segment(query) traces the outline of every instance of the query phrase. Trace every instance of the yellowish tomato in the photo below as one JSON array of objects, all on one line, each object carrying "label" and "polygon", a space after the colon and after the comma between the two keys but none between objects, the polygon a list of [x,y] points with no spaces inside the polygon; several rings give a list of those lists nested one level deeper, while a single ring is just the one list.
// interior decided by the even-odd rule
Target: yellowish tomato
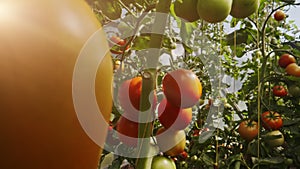
[{"label": "yellowish tomato", "polygon": [[[0,110],[1,114],[0,123],[0,150],[0,168],[13,169],[96,169],[101,151],[100,146],[93,141],[83,129],[78,120],[74,107],[72,92],[72,83],[74,68],[79,54],[85,43],[101,26],[88,5],[82,0],[28,0],[24,1],[14,0],[1,0],[0,5],[0,59]],[[99,108],[104,118],[108,121],[112,105],[111,91],[112,69],[110,54],[108,52],[98,67],[95,83],[95,94]],[[95,43],[93,49],[105,47]],[[105,138],[107,126],[102,129]],[[91,64],[94,60],[88,60]]]}]

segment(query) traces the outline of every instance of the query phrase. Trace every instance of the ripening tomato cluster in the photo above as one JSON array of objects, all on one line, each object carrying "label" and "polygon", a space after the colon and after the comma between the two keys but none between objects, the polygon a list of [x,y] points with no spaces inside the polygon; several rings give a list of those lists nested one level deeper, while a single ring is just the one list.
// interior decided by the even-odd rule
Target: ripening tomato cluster
[{"label": "ripening tomato cluster", "polygon": [[[155,134],[157,144],[161,151],[170,156],[176,156],[184,151],[186,140],[186,135],[184,129],[189,125],[192,120],[192,107],[198,103],[202,93],[202,86],[200,80],[192,71],[184,69],[178,69],[167,73],[163,78],[162,83],[164,97],[160,102],[158,106],[158,121],[161,123],[162,127],[158,128]],[[116,125],[117,135],[121,142],[129,146],[135,147],[137,143],[139,123],[140,103],[143,77],[138,76],[123,82],[118,89],[118,99],[123,112]],[[151,106],[152,111],[156,110],[157,100],[156,91],[150,93],[149,97],[152,101]]]},{"label": "ripening tomato cluster", "polygon": [[207,22],[212,23],[216,23],[224,21],[229,15],[236,18],[245,18],[253,14],[258,10],[260,2],[259,0],[208,0],[210,1],[204,0],[176,0],[174,3],[174,11],[177,16],[190,22],[194,22],[200,19],[202,19]]},{"label": "ripening tomato cluster", "polygon": [[[283,134],[279,131],[280,129],[283,125],[283,121],[281,116],[278,112],[270,111],[266,111],[261,114],[261,125],[263,126],[264,130],[266,133],[263,138],[265,139],[263,139],[270,147],[274,147],[281,146],[284,142],[284,138]],[[257,121],[246,119],[248,120],[243,120],[239,125],[238,131],[241,137],[242,138],[249,142],[256,138],[260,129]]]},{"label": "ripening tomato cluster", "polygon": [[279,60],[278,61],[279,66],[285,69],[286,73],[289,75],[295,76],[296,77],[300,77],[300,67],[297,65],[296,60],[294,56],[287,53],[286,53],[282,55],[281,55]]},{"label": "ripening tomato cluster", "polygon": [[[162,81],[163,92],[165,97],[160,103],[158,107],[158,118],[163,127],[158,129],[156,135],[158,145],[163,152],[168,155],[173,156],[178,155],[184,151],[186,139],[184,129],[189,125],[192,120],[192,107],[198,103],[200,98],[202,94],[202,86],[200,81],[196,75],[192,71],[184,69],[178,69],[167,73],[164,77]],[[171,148],[167,146],[170,145],[170,140],[174,142],[173,145],[177,145]]]},{"label": "ripening tomato cluster", "polygon": [[[139,123],[140,103],[142,88],[142,80],[143,80],[141,76],[138,76],[124,81],[120,86],[118,90],[118,97],[119,103],[123,110],[123,112],[118,121],[116,125],[117,134],[120,141],[125,144],[133,147],[137,145],[138,131]],[[152,98],[151,108],[155,108],[156,107],[157,97],[156,98],[156,93],[154,90],[154,92],[150,94],[148,98]]]}]

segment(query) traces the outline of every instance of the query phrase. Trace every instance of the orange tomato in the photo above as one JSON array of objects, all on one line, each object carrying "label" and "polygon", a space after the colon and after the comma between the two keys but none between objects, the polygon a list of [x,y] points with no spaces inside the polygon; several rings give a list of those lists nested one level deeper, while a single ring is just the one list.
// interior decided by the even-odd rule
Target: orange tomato
[{"label": "orange tomato", "polygon": [[[142,88],[142,78],[143,77],[140,76],[124,81],[121,85],[118,92],[118,96],[119,102],[121,106],[124,110],[127,113],[132,115],[132,118],[137,117],[138,113],[140,109],[140,103]],[[152,96],[149,96],[149,98],[152,97],[153,99],[152,106],[154,109],[157,99],[155,91]]]},{"label": "orange tomato", "polygon": [[175,156],[178,155],[184,151],[185,146],[186,142],[186,138],[184,130],[180,130],[176,131],[172,130],[168,130],[163,127],[162,127],[158,129],[156,134],[157,144],[161,151],[162,151],[167,155],[171,156]]},{"label": "orange tomato", "polygon": [[292,63],[288,65],[285,69],[285,70],[288,75],[297,76],[295,77],[300,77],[300,68],[296,63]]},{"label": "orange tomato", "polygon": [[198,78],[192,71],[184,69],[178,69],[167,73],[163,79],[162,84],[163,82],[163,91],[168,101],[175,106],[183,108],[186,108],[194,106],[199,100],[202,94],[202,86],[200,81]]},{"label": "orange tomato", "polygon": [[[66,0],[54,1],[28,0],[24,1],[14,0],[5,0],[0,2],[0,20],[1,28],[0,35],[1,39],[0,44],[0,104],[1,110],[0,127],[1,143],[0,168],[5,169],[97,169],[101,148],[89,137],[80,124],[75,111],[72,95],[72,81],[75,64],[81,50],[87,41],[101,26],[88,5],[82,0]],[[105,119],[109,120],[112,104],[112,66],[110,54],[108,52],[99,66],[94,83],[96,87],[95,93],[100,111]],[[101,130],[100,139],[104,142],[108,124],[94,124]],[[92,54],[104,47],[103,44],[92,44]],[[100,41],[106,41],[106,37],[100,37]],[[88,60],[87,63],[94,64],[94,60]],[[90,113],[87,106],[86,113]]]}]

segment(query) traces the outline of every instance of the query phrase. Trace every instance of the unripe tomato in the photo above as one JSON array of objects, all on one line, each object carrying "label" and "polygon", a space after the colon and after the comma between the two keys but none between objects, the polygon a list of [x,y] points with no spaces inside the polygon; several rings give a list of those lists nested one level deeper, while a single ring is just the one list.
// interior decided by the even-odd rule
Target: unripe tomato
[{"label": "unripe tomato", "polygon": [[270,130],[276,130],[280,129],[283,125],[283,121],[280,114],[276,112],[272,111],[267,111],[262,114],[262,124],[265,129]]},{"label": "unripe tomato", "polygon": [[233,0],[231,11],[230,13],[231,15],[232,16],[236,18],[245,18],[256,12],[259,6],[260,2],[260,0]]},{"label": "unripe tomato", "polygon": [[291,75],[296,77],[300,77],[300,68],[296,63],[292,63],[288,65],[285,69],[286,73],[289,75]]},{"label": "unripe tomato", "polygon": [[175,106],[183,108],[186,108],[194,106],[199,100],[202,94],[202,86],[200,81],[198,78],[192,71],[184,69],[178,69],[167,73],[163,79],[162,83],[163,85],[163,91],[169,103],[173,104]]},{"label": "unripe tomato", "polygon": [[279,66],[283,68],[286,68],[289,64],[294,63],[296,63],[296,61],[295,57],[289,54],[286,53],[281,55],[279,60],[278,61]]},{"label": "unripe tomato", "polygon": [[197,11],[197,4],[198,0],[183,0],[185,1],[176,0],[174,3],[174,11],[177,16],[190,22],[193,22],[199,20],[200,18]]},{"label": "unripe tomato", "polygon": [[248,141],[250,141],[254,139],[256,136],[257,138],[258,132],[258,126],[256,121],[244,120],[246,121],[242,121],[239,125],[238,131],[241,137],[242,138]]},{"label": "unripe tomato", "polygon": [[188,108],[184,109],[176,107],[169,103],[168,102],[166,99],[163,99],[159,105],[158,108],[158,116],[160,122],[166,129],[170,128],[174,130],[182,130],[186,128],[190,123],[192,120],[192,108]]},{"label": "unripe tomato", "polygon": [[175,163],[172,159],[162,156],[156,156],[154,157],[153,157],[151,165],[151,169],[176,169],[176,167]]},{"label": "unripe tomato", "polygon": [[[83,0],[63,0],[57,1],[45,0],[28,0],[24,1],[14,0],[5,0],[0,3],[1,9],[0,22],[1,28],[0,35],[1,39],[0,44],[0,79],[1,83],[0,92],[0,104],[1,110],[0,127],[1,143],[0,168],[5,169],[97,169],[101,148],[91,140],[80,124],[75,111],[72,92],[72,83],[75,65],[81,50],[93,34],[93,39],[97,39],[90,49],[89,54],[98,55],[100,50],[108,46],[104,32],[100,34],[94,34],[101,26],[91,9]],[[110,55],[108,52],[98,67],[98,71],[89,73],[95,73],[95,95],[102,114],[105,120],[109,120],[112,104],[112,64]],[[104,143],[108,125],[103,123],[94,126],[100,129],[99,143]],[[95,60],[88,60],[86,64],[94,64]],[[104,43],[96,44],[97,40]],[[89,114],[90,110],[85,112]]]},{"label": "unripe tomato", "polygon": [[266,138],[265,142],[266,142],[268,146],[272,147],[276,147],[280,146],[284,144],[284,135],[278,130],[273,130],[275,131],[271,131],[266,134],[267,137]]},{"label": "unripe tomato", "polygon": [[175,156],[178,155],[184,151],[186,140],[186,138],[184,130],[175,131],[171,130],[167,130],[163,127],[159,128],[156,134],[157,144],[161,151],[162,151],[167,155],[171,156]]},{"label": "unripe tomato", "polygon": [[274,95],[275,96],[282,97],[287,96],[287,91],[285,87],[280,85],[275,85],[272,90]]},{"label": "unripe tomato", "polygon": [[198,0],[197,9],[200,18],[210,23],[215,23],[220,22],[226,19],[229,14],[230,13],[233,1],[234,0]]},{"label": "unripe tomato", "polygon": [[274,19],[278,21],[281,21],[285,19],[286,15],[282,10],[277,10],[274,14]]},{"label": "unripe tomato", "polygon": [[289,85],[288,88],[289,94],[293,96],[294,97],[300,97],[300,87],[298,85],[292,84],[293,85]]}]

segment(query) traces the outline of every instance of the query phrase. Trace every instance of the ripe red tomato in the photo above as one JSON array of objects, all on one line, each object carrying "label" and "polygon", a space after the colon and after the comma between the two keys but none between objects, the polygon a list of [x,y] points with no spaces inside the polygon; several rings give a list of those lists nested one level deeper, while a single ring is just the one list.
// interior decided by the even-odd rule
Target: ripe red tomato
[{"label": "ripe red tomato", "polygon": [[158,108],[158,117],[160,122],[166,129],[170,128],[174,130],[180,130],[184,129],[189,125],[192,120],[192,108],[188,108],[184,109],[177,107],[174,106],[167,101],[167,99],[163,99],[159,105]]},{"label": "ripe red tomato", "polygon": [[283,124],[283,121],[280,114],[276,112],[272,111],[267,111],[262,114],[262,124],[265,129],[270,130],[277,130],[281,128]]},{"label": "ripe red tomato", "polygon": [[176,167],[175,163],[172,159],[162,156],[155,156],[154,158],[153,156],[151,167],[151,169],[176,169]]},{"label": "ripe red tomato", "polygon": [[287,53],[286,53],[282,55],[281,55],[279,60],[278,61],[279,66],[283,68],[286,68],[289,64],[294,63],[296,63],[296,61],[295,57]]},{"label": "ripe red tomato", "polygon": [[292,63],[288,65],[285,69],[286,73],[293,76],[300,77],[300,68],[296,63]]},{"label": "ripe red tomato", "polygon": [[[128,80],[124,81],[121,85],[118,92],[118,97],[120,105],[121,105],[125,112],[132,114],[132,118],[137,117],[138,113],[140,109],[140,101],[142,89],[142,77],[138,76]],[[152,97],[150,94],[149,98],[153,97],[152,107],[155,108],[156,102],[157,101],[156,92],[154,91]]]},{"label": "ripe red tomato", "polygon": [[285,87],[280,85],[277,85],[273,87],[273,92],[274,96],[282,97],[287,96],[287,91]]},{"label": "ripe red tomato", "polygon": [[168,130],[163,127],[162,127],[160,128],[159,128],[156,134],[156,136],[157,144],[161,151],[170,156],[174,156],[178,155],[183,152],[185,147],[186,141],[186,136],[184,130],[180,130],[176,131],[172,130]]},{"label": "ripe red tomato", "polygon": [[274,15],[274,19],[278,21],[281,21],[285,19],[286,15],[282,10],[277,10]]},{"label": "ripe red tomato", "polygon": [[121,37],[115,36],[113,36],[109,39],[115,44],[119,44],[117,45],[124,46],[126,44],[126,40],[119,38]]},{"label": "ripe red tomato", "polygon": [[179,70],[172,71],[167,73],[163,79],[162,83],[163,85],[163,91],[168,101],[169,102],[175,106],[183,108],[186,108],[194,106],[199,100],[202,94],[202,86],[200,81],[198,78],[192,71],[183,69],[177,69]]},{"label": "ripe red tomato", "polygon": [[118,122],[117,121],[117,126],[116,130],[118,131],[119,140],[125,144],[133,147],[137,146],[138,140],[137,142],[138,134],[138,129],[139,123],[129,120],[126,118],[122,116],[121,116]]},{"label": "ripe red tomato", "polygon": [[238,131],[241,137],[242,138],[248,141],[250,141],[254,139],[256,136],[257,138],[258,132],[258,126],[256,121],[246,120],[244,121],[242,121],[239,125]]}]

